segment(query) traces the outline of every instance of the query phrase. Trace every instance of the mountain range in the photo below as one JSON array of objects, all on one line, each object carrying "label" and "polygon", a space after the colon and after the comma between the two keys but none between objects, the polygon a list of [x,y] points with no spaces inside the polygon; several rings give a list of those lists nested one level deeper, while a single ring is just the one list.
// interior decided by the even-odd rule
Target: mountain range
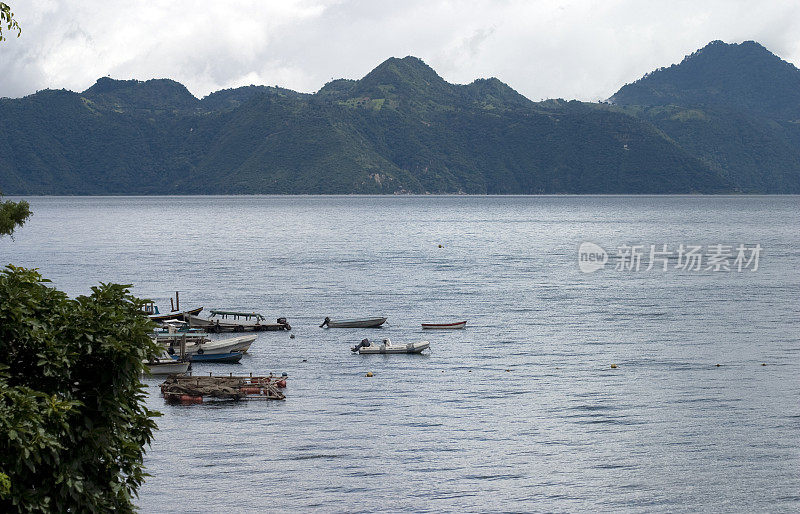
[{"label": "mountain range", "polygon": [[753,41],[730,45],[716,40],[669,68],[660,68],[621,89],[604,103],[555,100],[532,102],[496,78],[480,79],[466,85],[450,84],[417,57],[389,58],[360,80],[336,79],[311,95],[277,87],[253,86],[218,91],[198,100],[181,84],[168,79],[142,81],[102,78],[82,93],[48,89],[20,99],[0,98],[0,189],[6,194],[310,194],[463,193],[467,194],[744,193],[800,193],[800,71]]}]

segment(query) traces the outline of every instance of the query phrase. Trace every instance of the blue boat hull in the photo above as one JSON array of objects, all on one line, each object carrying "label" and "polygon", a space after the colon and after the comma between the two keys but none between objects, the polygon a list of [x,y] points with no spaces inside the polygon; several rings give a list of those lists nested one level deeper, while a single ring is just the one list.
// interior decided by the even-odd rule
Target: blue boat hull
[{"label": "blue boat hull", "polygon": [[[206,353],[202,354],[194,354],[187,356],[189,361],[194,362],[208,362],[231,363],[235,363],[240,361],[243,355],[243,352],[232,352],[230,353],[224,353],[210,354]],[[178,356],[173,355],[173,359],[178,359]]]}]

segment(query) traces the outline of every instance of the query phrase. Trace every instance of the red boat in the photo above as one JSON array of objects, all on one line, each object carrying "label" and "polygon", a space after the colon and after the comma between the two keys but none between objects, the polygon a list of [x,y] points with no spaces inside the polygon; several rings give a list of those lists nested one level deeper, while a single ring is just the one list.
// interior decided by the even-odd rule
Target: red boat
[{"label": "red boat", "polygon": [[460,321],[462,322],[448,323],[422,323],[422,329],[461,329],[465,328],[467,321]]}]

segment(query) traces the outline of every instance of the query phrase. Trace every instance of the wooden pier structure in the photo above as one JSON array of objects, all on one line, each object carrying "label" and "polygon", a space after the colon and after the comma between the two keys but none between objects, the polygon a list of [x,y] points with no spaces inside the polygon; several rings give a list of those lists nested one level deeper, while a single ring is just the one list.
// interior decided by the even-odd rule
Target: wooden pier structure
[{"label": "wooden pier structure", "polygon": [[284,400],[285,396],[281,390],[286,387],[287,375],[276,376],[272,374],[265,376],[235,376],[231,374],[227,376],[212,376],[173,375],[166,379],[160,386],[162,394],[167,402],[185,404],[202,403],[207,400],[213,401],[268,400]]}]

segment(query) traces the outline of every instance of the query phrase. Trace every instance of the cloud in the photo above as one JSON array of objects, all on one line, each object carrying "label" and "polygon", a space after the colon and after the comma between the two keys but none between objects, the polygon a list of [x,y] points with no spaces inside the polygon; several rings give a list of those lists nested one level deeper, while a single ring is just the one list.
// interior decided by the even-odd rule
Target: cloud
[{"label": "cloud", "polygon": [[184,0],[119,1],[44,0],[39,2],[11,2],[24,33],[0,44],[0,96],[21,96],[45,88],[87,89],[99,77],[109,75],[116,78],[172,78],[184,84],[199,97],[218,89],[256,83],[282,86],[311,93],[333,78],[359,78],[390,56],[418,55],[450,82],[467,83],[479,77],[496,76],[533,100],[556,97],[592,100],[607,98],[623,85],[660,66],[668,65],[717,38],[733,43],[753,38],[789,62],[800,63],[800,4],[790,1],[754,2],[733,0],[646,2],[634,0],[608,0],[601,2],[582,0],[546,1],[498,0],[409,0],[404,2],[367,0],[237,0],[209,3]]}]

